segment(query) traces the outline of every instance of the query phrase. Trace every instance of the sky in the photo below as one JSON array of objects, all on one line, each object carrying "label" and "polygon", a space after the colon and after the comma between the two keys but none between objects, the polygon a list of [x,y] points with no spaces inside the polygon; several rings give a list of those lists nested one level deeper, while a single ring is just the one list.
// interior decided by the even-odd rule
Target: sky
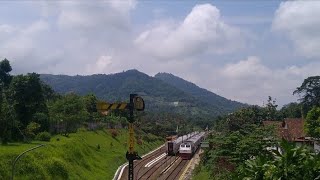
[{"label": "sky", "polygon": [[161,1],[112,0],[104,1],[100,0],[92,1],[0,1],[0,59],[8,58],[12,66],[14,75],[31,72],[42,73],[76,75],[107,74],[120,72],[131,69],[136,69],[151,76],[159,72],[168,72],[185,79],[226,98],[250,104],[264,105],[268,96],[272,96],[280,106],[288,103],[297,101],[298,96],[293,96],[292,92],[309,76],[319,75],[320,69],[320,1],[268,1],[248,0],[198,1],[165,0]]}]

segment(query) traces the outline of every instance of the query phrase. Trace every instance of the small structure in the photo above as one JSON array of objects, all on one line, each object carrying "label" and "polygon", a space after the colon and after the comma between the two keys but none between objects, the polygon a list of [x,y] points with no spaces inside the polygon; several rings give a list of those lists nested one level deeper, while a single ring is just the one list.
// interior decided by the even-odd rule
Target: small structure
[{"label": "small structure", "polygon": [[306,145],[313,148],[316,152],[320,152],[320,144],[312,138],[310,137],[306,137],[306,134],[304,130],[304,120],[301,118],[286,118],[282,121],[263,121],[263,125],[266,126],[273,126],[276,128],[276,132],[279,137],[286,140],[290,142],[294,142],[297,146]]}]

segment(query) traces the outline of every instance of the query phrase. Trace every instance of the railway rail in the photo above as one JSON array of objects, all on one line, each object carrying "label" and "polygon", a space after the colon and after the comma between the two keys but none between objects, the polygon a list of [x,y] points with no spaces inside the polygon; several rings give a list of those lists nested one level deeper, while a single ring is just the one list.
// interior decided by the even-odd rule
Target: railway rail
[{"label": "railway rail", "polygon": [[182,160],[180,157],[177,162],[177,163],[174,164],[172,168],[171,166],[171,170],[168,171],[158,178],[160,180],[173,180],[178,179],[179,176],[189,161],[190,160]]},{"label": "railway rail", "polygon": [[[184,142],[168,141],[164,146],[160,148],[155,151],[153,151],[144,157],[140,160],[134,162],[134,180],[146,180],[150,179],[165,180],[171,180],[178,179],[182,174],[188,163],[192,157],[200,147],[200,143],[202,140],[205,133],[201,132],[196,132],[187,137]],[[120,180],[126,180],[127,175],[127,166],[122,175]],[[172,150],[178,150],[182,152],[177,154]],[[174,152],[175,156],[169,153],[170,151]]]},{"label": "railway rail", "polygon": [[156,177],[159,176],[161,169],[167,167],[164,165],[169,165],[167,164],[175,160],[173,159],[176,159],[176,157],[171,157],[169,156],[167,157],[156,164],[149,169],[146,170],[146,171],[139,173],[141,174],[138,178],[138,180],[145,180],[152,179],[152,177]]},{"label": "railway rail", "polygon": [[[140,160],[136,161],[134,161],[134,179],[137,179],[138,173],[144,166],[147,163],[154,158],[158,157],[160,155],[165,152],[165,148],[163,147],[153,153],[145,157]],[[127,171],[128,165],[126,168],[125,166],[124,172],[121,177],[121,180],[127,180],[127,175],[128,175],[127,173],[128,169]]]}]

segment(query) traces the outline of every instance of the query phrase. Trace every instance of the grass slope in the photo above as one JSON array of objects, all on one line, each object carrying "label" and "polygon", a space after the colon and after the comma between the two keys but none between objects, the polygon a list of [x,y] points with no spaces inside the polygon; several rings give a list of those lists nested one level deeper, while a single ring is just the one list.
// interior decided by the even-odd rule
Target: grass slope
[{"label": "grass slope", "polygon": [[[125,155],[127,148],[126,144],[128,135],[126,130],[120,130],[119,134],[116,138],[112,138],[111,134],[106,130],[101,130],[97,131],[84,131],[72,134],[68,138],[60,135],[53,137],[50,142],[35,142],[28,144],[15,143],[4,146],[0,146],[0,179],[10,179],[11,173],[11,165],[14,158],[22,152],[41,143],[47,145],[26,154],[17,162],[16,168],[15,179],[112,179],[115,172],[118,166],[126,162]],[[164,142],[159,138],[148,134],[148,138],[152,138],[156,141],[149,143],[144,142],[143,145],[136,145],[136,149],[140,155],[141,155],[157,147]],[[98,143],[100,145],[100,149],[96,148]],[[59,141],[55,140],[59,137]]]}]

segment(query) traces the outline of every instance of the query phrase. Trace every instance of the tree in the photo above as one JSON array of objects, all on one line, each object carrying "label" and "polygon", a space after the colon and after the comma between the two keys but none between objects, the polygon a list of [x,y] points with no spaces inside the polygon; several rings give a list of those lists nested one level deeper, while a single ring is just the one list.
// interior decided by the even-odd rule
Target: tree
[{"label": "tree", "polygon": [[9,85],[11,81],[12,78],[10,74],[9,74],[12,70],[10,63],[7,59],[3,59],[5,60],[0,61],[0,84],[5,87]]},{"label": "tree", "polygon": [[97,111],[96,105],[98,100],[97,99],[95,95],[93,94],[89,94],[83,97],[85,105],[86,110],[89,114],[89,118],[88,120],[92,122],[93,120],[94,122],[95,117],[98,116]]},{"label": "tree", "polygon": [[45,100],[43,93],[42,85],[38,74],[34,73],[24,75],[19,75],[14,77],[9,87],[9,96],[16,114],[18,120],[21,124],[22,129],[25,129],[29,123],[33,120],[33,116],[38,112],[47,113],[47,108]]},{"label": "tree", "polygon": [[308,134],[309,135],[316,138],[320,138],[320,107],[313,107],[307,114],[307,115],[305,123],[305,127]]},{"label": "tree", "polygon": [[276,101],[271,98],[273,97],[269,96],[268,97],[268,103],[266,105],[266,120],[278,120],[280,117],[277,110],[278,105],[276,105]]},{"label": "tree", "polygon": [[0,138],[2,139],[2,143],[5,144],[7,143],[10,137],[10,135],[14,119],[13,116],[10,106],[7,99],[7,88],[10,83],[12,78],[10,74],[8,73],[10,73],[12,69],[10,63],[7,59],[3,59],[5,60],[0,61]]},{"label": "tree", "polygon": [[235,112],[230,114],[226,117],[226,121],[228,125],[229,130],[231,131],[235,131],[240,130],[247,126],[247,125],[254,124],[261,124],[261,123],[265,118],[266,117],[265,113],[263,109],[257,106],[249,106],[251,107],[244,108],[239,110]]},{"label": "tree", "polygon": [[311,76],[304,80],[301,86],[296,89],[293,93],[294,95],[297,94],[298,94],[302,97],[299,99],[305,107],[303,108],[304,112],[304,115],[314,106],[320,107],[320,76]]},{"label": "tree", "polygon": [[280,112],[281,116],[283,116],[285,118],[301,118],[302,116],[301,109],[302,111],[301,107],[302,108],[301,104],[297,103],[290,103],[285,105],[281,108]]},{"label": "tree", "polygon": [[0,110],[1,114],[0,119],[0,137],[2,140],[2,144],[7,144],[8,141],[12,138],[12,134],[14,133],[13,129],[16,125],[17,124],[15,120],[15,114],[13,110],[12,106],[10,106],[6,98],[7,97],[4,97],[2,102],[0,105]]},{"label": "tree", "polygon": [[75,94],[71,93],[72,94],[68,94],[57,100],[50,106],[49,107],[49,112],[51,120],[51,122],[55,123],[58,128],[62,128],[59,126],[62,126],[65,135],[68,135],[70,132],[74,132],[81,123],[87,120],[88,120],[89,116],[84,103],[81,97]]}]

